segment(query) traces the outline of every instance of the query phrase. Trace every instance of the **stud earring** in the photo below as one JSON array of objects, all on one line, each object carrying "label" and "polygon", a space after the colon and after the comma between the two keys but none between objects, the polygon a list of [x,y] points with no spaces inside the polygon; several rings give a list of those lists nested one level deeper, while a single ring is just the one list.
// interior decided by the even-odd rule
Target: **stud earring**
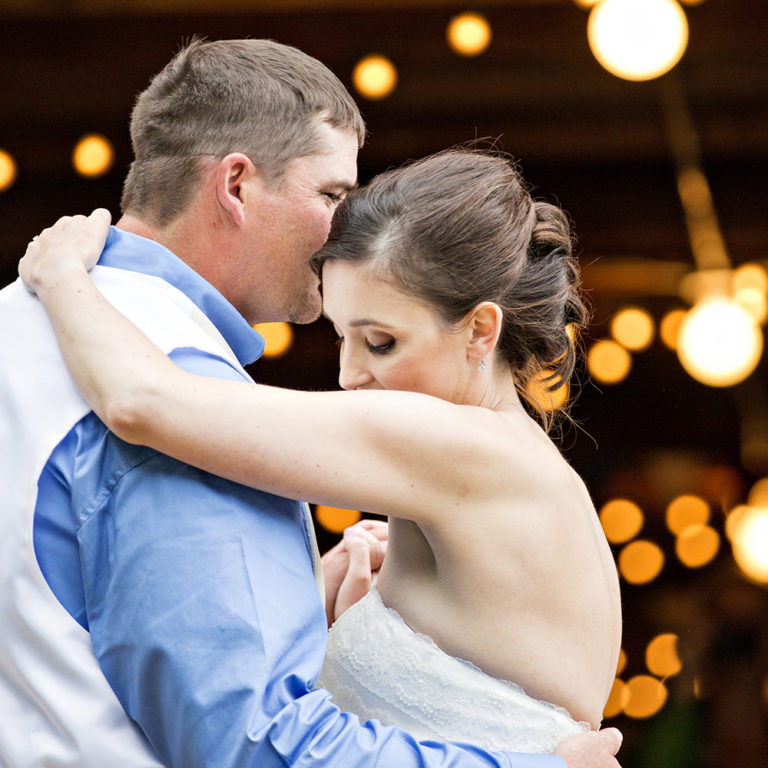
[{"label": "stud earring", "polygon": [[481,359],[480,363],[478,366],[478,371],[482,373],[486,371],[487,367],[484,359]]}]

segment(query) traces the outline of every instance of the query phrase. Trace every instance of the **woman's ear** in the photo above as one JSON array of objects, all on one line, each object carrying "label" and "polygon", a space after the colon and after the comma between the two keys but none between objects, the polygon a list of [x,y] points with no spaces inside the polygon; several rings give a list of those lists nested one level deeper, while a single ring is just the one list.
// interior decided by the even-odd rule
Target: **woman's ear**
[{"label": "woman's ear", "polygon": [[229,217],[235,225],[240,226],[245,221],[246,207],[245,185],[255,177],[255,168],[249,157],[241,153],[230,153],[220,160],[216,172],[216,190],[217,202],[224,215]]},{"label": "woman's ear", "polygon": [[467,350],[468,359],[476,362],[490,357],[498,341],[502,329],[503,313],[500,307],[494,302],[487,301],[479,303],[469,314],[468,328],[470,332]]}]

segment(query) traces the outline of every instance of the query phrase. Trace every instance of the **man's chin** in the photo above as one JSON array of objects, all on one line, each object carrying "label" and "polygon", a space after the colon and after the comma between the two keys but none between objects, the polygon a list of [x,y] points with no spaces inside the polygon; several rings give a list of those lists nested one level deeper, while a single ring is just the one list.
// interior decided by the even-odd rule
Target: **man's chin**
[{"label": "man's chin", "polygon": [[320,317],[322,309],[322,300],[319,293],[315,297],[309,298],[303,303],[301,307],[296,307],[289,318],[289,322],[296,324],[310,324]]}]

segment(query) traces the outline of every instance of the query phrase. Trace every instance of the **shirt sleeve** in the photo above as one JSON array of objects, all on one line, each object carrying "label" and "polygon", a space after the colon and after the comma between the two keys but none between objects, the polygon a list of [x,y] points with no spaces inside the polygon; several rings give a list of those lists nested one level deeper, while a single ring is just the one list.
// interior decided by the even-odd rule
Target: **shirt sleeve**
[{"label": "shirt sleeve", "polygon": [[[91,500],[75,510],[88,623],[99,664],[126,711],[139,725],[161,758],[170,768],[274,768],[314,766],[420,768],[565,768],[560,757],[492,753],[470,745],[418,742],[401,730],[339,711],[327,691],[313,688],[323,662],[326,640],[325,613],[316,587],[299,504],[226,481],[141,446],[132,446],[105,432],[101,441],[92,441],[91,456],[78,456],[78,465],[85,468],[75,479],[83,488],[72,497]],[[242,377],[224,361],[187,350],[173,356],[183,367],[223,378]]]}]

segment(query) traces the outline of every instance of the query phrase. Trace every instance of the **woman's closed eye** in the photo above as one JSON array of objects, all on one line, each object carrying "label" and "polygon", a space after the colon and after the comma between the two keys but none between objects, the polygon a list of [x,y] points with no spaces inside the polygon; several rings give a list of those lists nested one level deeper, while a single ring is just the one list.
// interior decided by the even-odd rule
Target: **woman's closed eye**
[{"label": "woman's closed eye", "polygon": [[367,347],[370,353],[376,355],[382,355],[391,352],[395,345],[395,339],[390,339],[389,341],[378,344],[374,344],[370,341],[366,340]]}]

